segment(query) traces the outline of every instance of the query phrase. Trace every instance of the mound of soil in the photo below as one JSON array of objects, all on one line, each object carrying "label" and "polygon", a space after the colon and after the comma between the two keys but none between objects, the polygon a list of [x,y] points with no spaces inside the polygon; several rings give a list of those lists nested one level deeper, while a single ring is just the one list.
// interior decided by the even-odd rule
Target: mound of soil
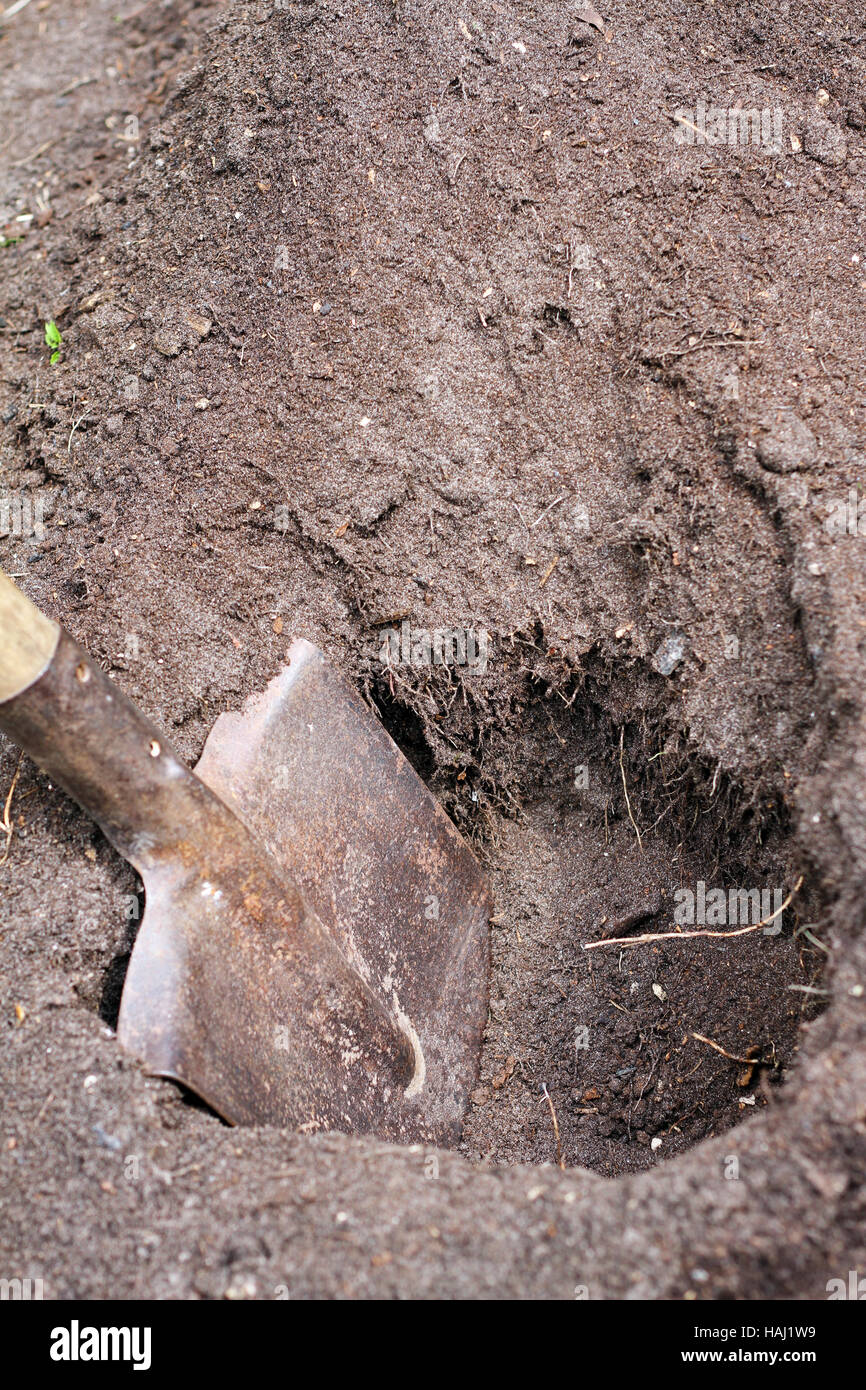
[{"label": "mound of soil", "polygon": [[[7,743],[0,744],[8,847],[0,836],[3,1073],[0,1271],[44,1280],[47,1297],[461,1296],[824,1297],[827,1281],[864,1265],[866,959],[861,907],[866,851],[862,674],[866,338],[864,22],[852,3],[825,17],[801,0],[755,5],[618,0],[606,9],[505,0],[477,12],[413,0],[109,6],[49,2],[24,9],[0,34],[8,117],[0,195],[3,565],[39,605],[63,622],[194,762],[215,719],[275,675],[291,632],[318,642],[357,684],[486,863],[495,889],[490,1018],[459,1155],[398,1148],[371,1139],[233,1130],[119,1053],[112,1030],[138,912],[137,881],[88,820]],[[584,949],[599,938],[670,932],[678,904],[699,886],[793,897],[780,922],[743,935]],[[388,633],[404,626],[475,638],[474,661],[382,661]]]}]

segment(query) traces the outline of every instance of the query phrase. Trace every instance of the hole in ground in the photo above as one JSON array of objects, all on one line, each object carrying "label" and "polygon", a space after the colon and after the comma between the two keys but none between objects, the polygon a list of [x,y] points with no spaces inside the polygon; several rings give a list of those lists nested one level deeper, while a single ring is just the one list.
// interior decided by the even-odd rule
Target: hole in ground
[{"label": "hole in ground", "polygon": [[380,684],[376,691],[376,703],[383,726],[420,777],[429,784],[436,770],[435,760],[425,733],[423,721],[415,711],[399,701],[386,686]]},{"label": "hole in ground", "polygon": [[728,898],[728,889],[769,890],[773,910],[794,884],[784,807],[762,796],[760,810],[748,793],[686,758],[684,736],[627,727],[623,766],[641,846],[626,805],[619,761],[619,729],[582,693],[571,708],[543,698],[521,714],[521,733],[507,749],[522,814],[499,821],[487,858],[497,903],[492,928],[492,990],[479,1082],[472,1096],[461,1149],[470,1158],[503,1163],[563,1162],[614,1175],[650,1167],[770,1104],[797,1051],[800,1024],[816,1015],[816,997],[800,991],[817,986],[824,957],[795,927],[820,917],[816,905],[799,895],[782,917],[778,935],[759,930],[732,940],[677,941],[585,951],[584,943],[606,936],[669,931],[688,903],[681,890],[724,888],[727,912],[722,931],[764,917]]}]

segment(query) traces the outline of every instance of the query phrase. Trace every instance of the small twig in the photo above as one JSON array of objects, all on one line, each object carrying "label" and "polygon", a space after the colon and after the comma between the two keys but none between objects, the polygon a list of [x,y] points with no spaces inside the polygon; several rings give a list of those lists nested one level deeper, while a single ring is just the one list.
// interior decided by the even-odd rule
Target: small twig
[{"label": "small twig", "polygon": [[556,555],[547,567],[540,581],[539,587],[544,587],[551,576],[558,563],[560,557]]},{"label": "small twig", "polygon": [[626,804],[630,821],[635,831],[639,848],[643,850],[641,834],[633,815],[627,788],[623,759],[624,735],[624,727],[621,728],[619,761],[624,791]]},{"label": "small twig", "polygon": [[70,83],[58,93],[58,97],[64,97],[84,86],[89,85],[98,80],[92,75],[77,79]]},{"label": "small twig", "polygon": [[19,754],[11,784],[6,799],[2,822],[2,829],[6,835],[6,845],[0,863],[0,867],[6,864],[10,851],[13,829],[10,818],[10,808],[15,789],[19,778],[22,758],[23,754]]},{"label": "small twig", "polygon": [[683,932],[676,931],[653,934],[645,934],[639,937],[608,938],[589,943],[584,943],[584,949],[588,950],[608,946],[634,946],[662,940],[682,940],[700,938],[726,939],[741,936],[755,931],[767,925],[785,911],[802,885],[803,879],[801,875],[788,897],[772,914],[758,922],[732,931],[717,931],[706,929]]},{"label": "small twig", "polygon": [[23,167],[34,160],[53,146],[56,142],[56,136],[45,142],[27,156],[13,164],[10,168],[15,169]]},{"label": "small twig", "polygon": [[0,16],[0,20],[5,21],[9,19],[24,9],[30,2],[30,0],[16,0],[16,2],[3,11]]},{"label": "small twig", "polygon": [[676,115],[670,118],[677,124],[687,127],[697,134],[705,137],[706,132],[701,130],[696,124],[679,115]]},{"label": "small twig", "polygon": [[36,1118],[35,1125],[39,1124],[43,1118],[48,1108],[55,1098],[54,1093],[50,1092]]},{"label": "small twig", "polygon": [[[692,1032],[691,1036],[695,1039],[709,1046],[722,1055],[730,1060],[753,1067],[756,1063],[756,1058],[740,1056],[727,1051],[724,1047],[712,1040],[696,1032]],[[759,1050],[757,1048],[749,1050]]]},{"label": "small twig", "polygon": [[555,1138],[557,1162],[560,1169],[565,1169],[560,1133],[556,1114],[552,1099],[548,1091],[546,1084],[543,1082],[541,1088],[548,1105],[551,1115]]}]

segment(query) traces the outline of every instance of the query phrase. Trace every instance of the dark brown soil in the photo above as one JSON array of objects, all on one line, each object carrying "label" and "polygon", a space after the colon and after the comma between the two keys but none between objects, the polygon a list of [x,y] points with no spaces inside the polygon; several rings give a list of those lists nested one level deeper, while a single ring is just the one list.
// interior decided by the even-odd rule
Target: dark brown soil
[{"label": "dark brown soil", "polygon": [[[0,538],[0,563],[86,646],[194,761],[215,719],[275,674],[291,632],[316,640],[359,685],[489,867],[496,894],[490,1022],[459,1156],[391,1149],[369,1139],[233,1131],[119,1054],[112,1032],[137,881],[91,824],[24,761],[9,805],[13,833],[0,874],[0,992],[5,1053],[0,1134],[0,1275],[44,1278],[48,1297],[472,1296],[825,1297],[826,1282],[864,1264],[866,962],[861,907],[866,846],[862,677],[864,565],[855,513],[866,460],[866,119],[860,6],[616,1],[599,31],[571,6],[505,0],[461,14],[443,2],[125,5],[35,1],[0,31],[6,115],[0,187],[2,485],[45,511],[44,535]],[[790,890],[803,878],[780,933],[585,951],[599,936],[671,930],[676,890],[707,886]],[[382,630],[406,620],[415,628],[483,629],[491,635],[487,670],[381,665]],[[783,147],[682,144],[682,114],[701,102],[783,112]],[[13,784],[18,754],[0,746],[1,798]],[[43,332],[52,319],[64,340],[52,366]]]}]

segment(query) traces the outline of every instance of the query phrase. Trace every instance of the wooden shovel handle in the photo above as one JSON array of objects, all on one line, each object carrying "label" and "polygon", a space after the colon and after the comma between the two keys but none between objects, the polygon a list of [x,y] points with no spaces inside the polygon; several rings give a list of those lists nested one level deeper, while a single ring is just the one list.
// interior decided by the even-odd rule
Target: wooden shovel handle
[{"label": "wooden shovel handle", "polygon": [[15,741],[46,773],[95,819],[114,846],[141,872],[196,827],[210,827],[231,814],[183,763],[163,733],[135,706],[64,629],[48,620],[0,573],[0,692],[0,729]]},{"label": "wooden shovel handle", "polygon": [[210,816],[218,820],[220,803],[183,764],[167,739],[117,687],[61,626],[45,617],[0,569],[0,729],[22,747],[42,769],[95,819],[115,847],[140,871],[177,840],[179,826],[188,826]]},{"label": "wooden shovel handle", "polygon": [[32,684],[44,671],[50,663],[57,647],[60,633],[59,626],[40,612],[12,581],[0,569],[0,703],[12,698]]}]

